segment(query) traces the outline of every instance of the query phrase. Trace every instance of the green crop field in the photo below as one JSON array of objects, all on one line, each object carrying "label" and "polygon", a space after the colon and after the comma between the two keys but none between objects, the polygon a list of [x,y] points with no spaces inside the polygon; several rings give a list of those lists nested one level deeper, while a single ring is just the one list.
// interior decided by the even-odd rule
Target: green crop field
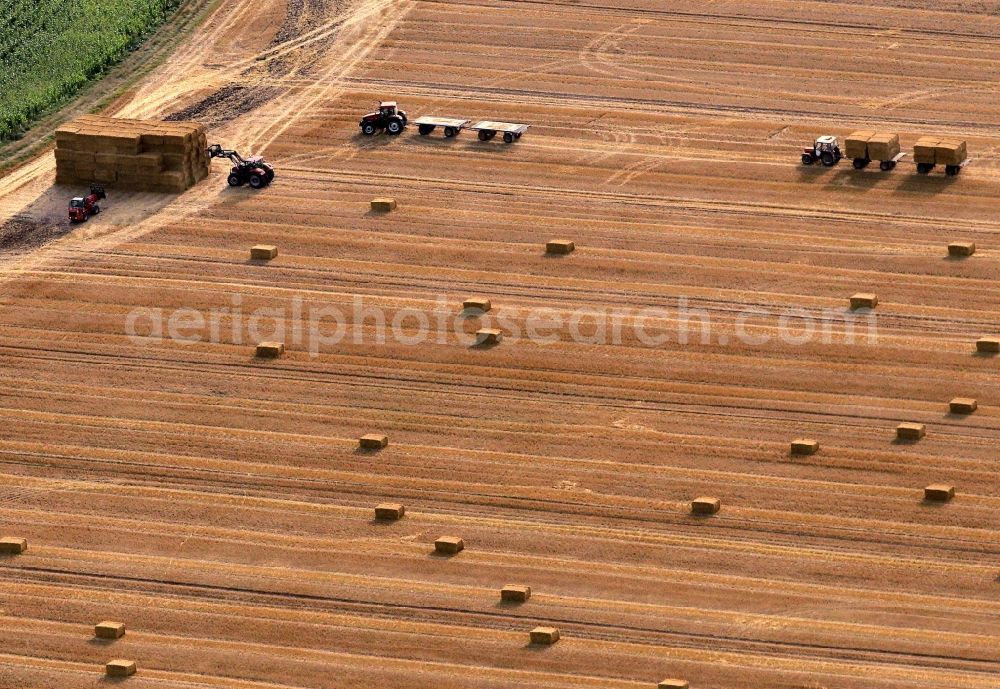
[{"label": "green crop field", "polygon": [[148,34],[166,19],[183,0],[7,0],[0,18],[0,140],[14,138],[28,127],[35,117],[70,98],[78,89],[136,48]]}]

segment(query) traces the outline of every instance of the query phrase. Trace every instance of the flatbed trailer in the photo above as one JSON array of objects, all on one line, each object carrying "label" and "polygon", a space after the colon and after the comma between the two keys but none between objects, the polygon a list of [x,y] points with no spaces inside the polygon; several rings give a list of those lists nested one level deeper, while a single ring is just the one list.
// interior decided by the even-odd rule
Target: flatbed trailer
[{"label": "flatbed trailer", "polygon": [[498,133],[502,133],[505,143],[512,143],[520,138],[528,129],[530,125],[524,124],[487,121],[480,121],[466,127],[469,129],[478,132],[478,137],[480,141],[488,141],[494,138]]},{"label": "flatbed trailer", "polygon": [[430,116],[422,116],[412,122],[418,127],[418,131],[421,136],[426,136],[439,127],[443,128],[445,137],[450,138],[456,136],[459,132],[470,124],[472,120],[457,118],[453,118]]},{"label": "flatbed trailer", "polygon": [[[965,167],[972,161],[972,158],[966,158],[961,163],[954,165],[945,165],[945,174],[948,176],[957,176],[961,171]],[[917,163],[917,172],[920,174],[928,174],[938,166],[934,163]]]},{"label": "flatbed trailer", "polygon": [[887,171],[891,170],[905,157],[910,154],[906,152],[901,152],[889,160],[884,160],[880,161],[880,169],[883,171]]},{"label": "flatbed trailer", "polygon": [[[879,161],[880,169],[883,171],[889,171],[895,168],[900,161],[909,154],[906,152],[900,152],[892,158],[888,160],[883,160]],[[861,158],[855,158],[853,161],[854,168],[859,170],[865,168],[873,160]]]}]

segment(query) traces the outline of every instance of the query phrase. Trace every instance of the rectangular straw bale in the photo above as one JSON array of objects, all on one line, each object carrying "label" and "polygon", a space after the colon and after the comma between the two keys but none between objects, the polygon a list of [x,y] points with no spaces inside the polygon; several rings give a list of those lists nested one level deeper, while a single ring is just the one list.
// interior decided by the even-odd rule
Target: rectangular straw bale
[{"label": "rectangular straw bale", "polygon": [[405,508],[402,504],[394,503],[383,503],[375,506],[375,516],[377,520],[394,521],[402,518],[405,513]]},{"label": "rectangular straw bale", "polygon": [[802,438],[800,439],[796,439],[791,442],[791,453],[797,455],[812,455],[819,451],[819,443],[815,440]]},{"label": "rectangular straw bale", "polygon": [[150,130],[150,131],[142,133],[141,138],[142,145],[144,149],[151,147],[162,147],[164,142],[164,138],[162,134],[154,130]]},{"label": "rectangular straw bale", "polygon": [[952,499],[955,494],[955,489],[952,485],[938,484],[934,484],[927,486],[924,490],[925,500],[941,502],[946,502]]},{"label": "rectangular straw bale", "polygon": [[522,603],[527,601],[531,595],[531,590],[530,586],[508,584],[501,589],[501,601],[506,602],[513,602]]},{"label": "rectangular straw bale", "polygon": [[502,341],[503,335],[502,331],[498,329],[493,329],[485,328],[477,331],[476,336],[476,346],[493,345],[498,344]]},{"label": "rectangular straw bale", "polygon": [[250,258],[253,260],[271,260],[277,256],[277,247],[273,245],[258,245],[251,247]]},{"label": "rectangular straw bale", "polygon": [[870,293],[857,293],[850,298],[850,306],[851,310],[866,309],[873,309],[877,307],[878,301],[877,295]]},{"label": "rectangular straw bale", "polygon": [[868,140],[868,151],[871,159],[881,161],[892,160],[900,151],[899,134],[885,133],[877,133]]},{"label": "rectangular straw bale", "polygon": [[188,162],[190,156],[184,154],[168,153],[164,153],[162,157],[165,170],[181,170]]},{"label": "rectangular straw bale", "polygon": [[918,440],[926,436],[926,429],[924,424],[912,423],[902,423],[897,426],[897,438],[901,440],[912,441]]},{"label": "rectangular straw bale", "polygon": [[435,551],[442,554],[452,555],[464,550],[464,541],[462,538],[453,536],[440,536],[435,542]]},{"label": "rectangular straw bale", "polygon": [[255,349],[255,355],[259,358],[279,358],[284,352],[284,342],[266,341],[258,344]]},{"label": "rectangular straw bale", "polygon": [[95,169],[93,176],[94,181],[106,184],[112,184],[116,182],[118,178],[117,170],[112,167],[106,167],[98,165]]},{"label": "rectangular straw bale", "polygon": [[575,244],[572,240],[558,239],[548,240],[546,244],[546,253],[561,255],[572,253],[575,249]]},{"label": "rectangular straw bale", "polygon": [[110,660],[106,665],[106,675],[112,677],[127,677],[135,674],[137,669],[134,661],[122,659]]},{"label": "rectangular straw bale", "polygon": [[692,501],[691,506],[691,513],[699,515],[709,515],[716,514],[721,509],[721,500],[711,497],[699,497]]},{"label": "rectangular straw bale", "polygon": [[976,347],[978,353],[988,353],[992,354],[996,353],[1000,353],[1000,338],[992,337],[984,337],[977,340]]},{"label": "rectangular straw bale", "polygon": [[689,682],[683,679],[669,678],[670,679],[665,679],[658,683],[657,689],[689,689]]},{"label": "rectangular straw bale", "polygon": [[962,241],[948,243],[948,250],[949,256],[956,257],[966,257],[974,255],[976,251],[976,245],[974,242]]},{"label": "rectangular straw bale", "polygon": [[386,447],[388,444],[389,440],[387,436],[383,434],[371,433],[362,436],[359,440],[359,447],[363,449],[380,449]]},{"label": "rectangular straw bale", "polygon": [[531,630],[529,634],[530,643],[533,645],[552,645],[559,641],[560,637],[559,628],[540,626]]},{"label": "rectangular straw bale", "polygon": [[935,137],[922,137],[914,144],[913,155],[915,163],[926,164],[936,164],[937,161],[936,152],[937,147],[940,140]]},{"label": "rectangular straw bale", "polygon": [[941,139],[935,148],[935,153],[936,163],[940,165],[959,165],[967,158],[967,145],[965,141],[954,139]]},{"label": "rectangular straw bale", "polygon": [[163,156],[159,153],[143,153],[135,157],[136,162],[140,170],[149,173],[159,173],[163,168]]},{"label": "rectangular straw bale", "polygon": [[977,400],[973,398],[953,398],[949,404],[949,409],[952,414],[972,414],[977,410],[978,406]]},{"label": "rectangular straw bale", "polygon": [[77,135],[81,127],[79,124],[75,124],[71,122],[63,125],[57,128],[54,133],[56,143],[57,147],[72,148],[77,140]]},{"label": "rectangular straw bale", "polygon": [[95,637],[105,639],[116,639],[124,636],[126,630],[124,623],[111,621],[104,621],[95,625]]},{"label": "rectangular straw bale", "polygon": [[463,302],[463,309],[470,310],[477,310],[485,313],[491,310],[491,301],[486,298],[468,297]]},{"label": "rectangular straw bale", "polygon": [[871,137],[875,135],[875,132],[871,130],[861,130],[852,133],[845,138],[845,155],[849,158],[861,158],[863,159],[868,157],[868,143]]},{"label": "rectangular straw bale", "polygon": [[18,537],[12,537],[9,536],[0,538],[0,554],[20,554],[27,550],[28,545],[26,539]]}]

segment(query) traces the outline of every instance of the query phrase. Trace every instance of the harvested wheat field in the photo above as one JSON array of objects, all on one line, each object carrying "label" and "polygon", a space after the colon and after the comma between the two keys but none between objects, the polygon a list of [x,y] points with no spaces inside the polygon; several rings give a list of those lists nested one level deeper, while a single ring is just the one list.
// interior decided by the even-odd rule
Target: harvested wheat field
[{"label": "harvested wheat field", "polygon": [[[227,187],[228,161],[214,160],[210,177],[181,194],[110,190],[101,215],[78,227],[66,224],[66,200],[82,189],[56,185],[52,151],[0,177],[0,536],[15,539],[0,557],[0,689],[79,689],[118,681],[129,687],[392,689],[632,689],[688,685],[693,689],[996,689],[1000,669],[1000,358],[991,347],[1000,335],[1000,39],[995,3],[975,1],[595,0],[232,0],[219,4],[165,63],[101,112],[119,118],[198,121],[210,142],[267,158],[277,176],[265,190]],[[823,133],[842,137],[859,130],[898,133],[902,152],[923,136],[967,141],[971,162],[958,177],[916,174],[911,157],[893,171],[800,165],[801,149]],[[396,100],[412,120],[421,115],[531,124],[523,138],[510,145],[474,135],[359,134],[358,119],[380,100]],[[852,295],[877,295],[877,310],[850,311]],[[94,638],[104,620],[128,629],[121,638]],[[500,600],[506,586],[531,587],[524,601]],[[954,488],[950,500],[925,500],[926,486]],[[974,413],[951,413],[953,398],[975,399]],[[462,311],[468,298],[489,300],[489,313]],[[923,426],[921,437],[896,438],[899,424]],[[974,255],[948,255],[953,242],[975,243]],[[277,249],[269,260],[247,259],[260,244]],[[254,356],[258,343],[275,345],[276,358]],[[390,212],[372,212],[374,199],[394,199]],[[554,237],[574,248],[547,254]],[[477,331],[496,335],[473,347]]]}]

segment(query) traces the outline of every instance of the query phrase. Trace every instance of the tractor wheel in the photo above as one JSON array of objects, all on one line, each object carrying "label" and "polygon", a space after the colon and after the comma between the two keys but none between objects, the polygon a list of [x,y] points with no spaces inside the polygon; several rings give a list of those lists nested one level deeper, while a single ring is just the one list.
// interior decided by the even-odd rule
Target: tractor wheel
[{"label": "tractor wheel", "polygon": [[802,163],[803,165],[810,166],[814,164],[815,160],[813,156],[804,153],[801,157]]},{"label": "tractor wheel", "polygon": [[827,167],[832,167],[838,162],[837,159],[833,153],[826,151],[828,152],[823,152],[821,156],[822,164]]},{"label": "tractor wheel", "polygon": [[444,130],[444,136],[448,138],[452,138],[458,134],[458,129],[454,127],[446,127]]},{"label": "tractor wheel", "polygon": [[403,124],[401,120],[392,119],[386,124],[386,128],[389,134],[393,135],[397,135],[401,133],[403,129]]},{"label": "tractor wheel", "polygon": [[248,181],[250,186],[255,189],[259,189],[267,185],[266,178],[253,172],[249,177]]},{"label": "tractor wheel", "polygon": [[512,132],[506,132],[503,134],[503,138],[504,142],[508,144],[513,143],[514,139],[514,136]]},{"label": "tractor wheel", "polygon": [[99,214],[101,210],[99,205],[95,204],[94,206],[93,204],[91,211],[91,215],[95,215]]},{"label": "tractor wheel", "polygon": [[956,165],[947,165],[945,171],[947,176],[956,176],[961,172],[961,167]]},{"label": "tractor wheel", "polygon": [[268,185],[274,180],[275,174],[273,169],[268,169],[266,172],[266,181]]},{"label": "tractor wheel", "polygon": [[425,136],[430,134],[435,129],[434,125],[424,124],[420,124],[418,127],[418,132],[421,136]]},{"label": "tractor wheel", "polygon": [[228,184],[233,187],[237,187],[242,186],[242,181],[239,175],[235,173],[229,175],[228,180]]},{"label": "tractor wheel", "polygon": [[364,135],[369,136],[374,135],[377,129],[373,123],[367,122],[361,125],[361,130]]}]

